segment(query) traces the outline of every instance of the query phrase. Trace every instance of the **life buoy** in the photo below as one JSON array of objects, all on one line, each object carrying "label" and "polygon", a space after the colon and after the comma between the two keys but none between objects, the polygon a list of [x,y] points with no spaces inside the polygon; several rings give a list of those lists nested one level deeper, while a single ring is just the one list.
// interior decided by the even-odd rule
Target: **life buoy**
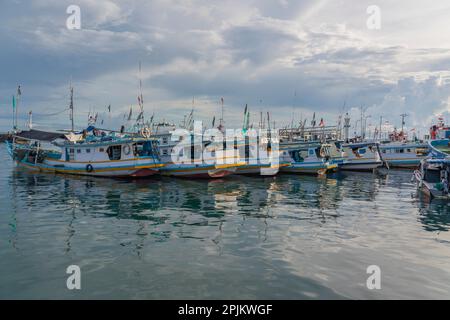
[{"label": "life buoy", "polygon": [[123,151],[125,155],[129,155],[131,151],[131,149],[129,145],[124,145],[123,150]]},{"label": "life buoy", "polygon": [[150,136],[150,129],[147,127],[145,127],[141,129],[141,135],[145,138],[149,138]]},{"label": "life buoy", "polygon": [[324,148],[320,149],[320,156],[323,158],[325,158],[326,155],[324,149],[322,149]]},{"label": "life buoy", "polygon": [[94,168],[93,167],[91,164],[88,164],[86,167],[86,171],[90,173],[91,172],[92,172]]}]

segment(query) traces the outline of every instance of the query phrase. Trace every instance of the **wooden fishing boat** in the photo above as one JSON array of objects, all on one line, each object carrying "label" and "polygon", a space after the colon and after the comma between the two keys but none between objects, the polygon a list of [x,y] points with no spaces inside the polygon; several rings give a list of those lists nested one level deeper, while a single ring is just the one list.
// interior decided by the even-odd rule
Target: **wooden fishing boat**
[{"label": "wooden fishing boat", "polygon": [[330,163],[327,158],[323,148],[321,148],[322,144],[318,142],[308,142],[304,143],[300,142],[286,142],[280,144],[281,158],[285,161],[289,161],[290,164],[281,168],[281,171],[291,173],[320,175],[336,170],[339,166],[335,163]]},{"label": "wooden fishing boat", "polygon": [[381,143],[379,146],[382,158],[387,163],[390,168],[417,168],[420,164],[421,160],[426,158],[428,154],[430,149],[428,143],[412,142],[390,142],[386,143]]},{"label": "wooden fishing boat", "polygon": [[382,166],[383,162],[380,153],[378,143],[374,142],[359,142],[355,143],[347,143],[342,145],[342,149],[344,160],[339,166],[339,170],[371,171],[378,168]]},{"label": "wooden fishing boat", "polygon": [[33,135],[26,132],[13,135],[11,140],[6,142],[8,151],[13,159],[19,166],[38,171],[92,176],[113,177],[144,177],[156,174],[164,165],[160,162],[157,147],[154,140],[145,137],[117,136],[97,133],[94,128],[91,135],[83,137],[86,133],[62,135],[57,133],[48,134],[46,139],[41,135]]},{"label": "wooden fishing boat", "polygon": [[428,196],[432,199],[434,198],[445,199],[450,199],[449,189],[450,169],[450,159],[446,158],[436,159],[423,159],[419,169],[414,171],[412,179],[416,180],[418,188]]},{"label": "wooden fishing boat", "polygon": [[176,128],[175,126],[167,123],[156,124],[151,137],[158,140],[161,162],[165,165],[160,171],[161,175],[188,178],[221,178],[235,173],[237,168],[243,164],[240,160],[234,149],[224,150],[222,142],[218,143],[207,140],[203,140],[203,136],[194,137],[194,133],[186,136],[175,137],[173,134]]}]

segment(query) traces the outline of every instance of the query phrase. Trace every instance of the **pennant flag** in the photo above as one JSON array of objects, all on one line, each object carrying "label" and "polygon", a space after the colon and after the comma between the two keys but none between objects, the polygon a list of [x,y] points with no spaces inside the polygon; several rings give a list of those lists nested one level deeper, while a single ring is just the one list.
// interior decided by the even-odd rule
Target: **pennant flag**
[{"label": "pennant flag", "polygon": [[21,94],[21,89],[19,84],[17,91],[17,95],[20,96]]},{"label": "pennant flag", "polygon": [[215,123],[215,117],[214,115],[212,122],[212,127],[214,127]]},{"label": "pennant flag", "polygon": [[222,106],[224,103],[224,99],[225,98],[221,97],[221,102]]},{"label": "pennant flag", "polygon": [[12,102],[13,110],[15,109],[16,105],[15,97],[13,94],[12,98]]},{"label": "pennant flag", "polygon": [[323,127],[324,125],[324,121],[322,117],[319,124],[320,127]]},{"label": "pennant flag", "polygon": [[315,127],[316,123],[315,118],[315,111],[313,114],[313,118],[311,122],[311,126]]},{"label": "pennant flag", "polygon": [[109,105],[108,107],[108,111],[110,114],[111,110],[111,105]]},{"label": "pennant flag", "polygon": [[128,120],[131,120],[132,114],[132,108],[130,105],[130,112],[129,110]]}]

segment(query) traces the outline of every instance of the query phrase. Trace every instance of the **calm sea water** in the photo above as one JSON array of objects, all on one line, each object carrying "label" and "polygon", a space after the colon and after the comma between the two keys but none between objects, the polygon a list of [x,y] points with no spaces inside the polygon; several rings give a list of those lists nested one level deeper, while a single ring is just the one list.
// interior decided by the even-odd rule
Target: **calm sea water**
[{"label": "calm sea water", "polygon": [[[32,173],[15,168],[1,144],[0,199],[0,298],[51,298],[74,299],[105,298],[164,299],[279,299],[349,298],[366,299],[397,298],[450,298],[450,206],[444,202],[430,204],[417,197],[414,184],[410,182],[411,172],[393,171],[386,176],[358,173],[326,178],[290,175],[281,175],[271,178],[231,177],[223,180],[195,181],[166,178],[131,181]],[[68,291],[66,268],[73,263],[81,268],[81,290]],[[368,265],[378,265],[381,269],[381,290],[369,290],[366,286]]]}]

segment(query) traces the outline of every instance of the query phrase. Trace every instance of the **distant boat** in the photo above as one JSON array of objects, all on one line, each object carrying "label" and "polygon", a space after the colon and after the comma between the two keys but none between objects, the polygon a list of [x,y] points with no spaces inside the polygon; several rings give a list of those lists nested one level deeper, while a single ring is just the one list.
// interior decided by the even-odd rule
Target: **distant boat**
[{"label": "distant boat", "polygon": [[113,177],[144,177],[156,174],[164,165],[160,162],[156,145],[152,139],[141,137],[107,135],[92,127],[90,130],[77,134],[72,133],[68,134],[54,133],[33,130],[16,133],[10,140],[6,141],[8,152],[19,166],[38,171],[92,176]]}]

